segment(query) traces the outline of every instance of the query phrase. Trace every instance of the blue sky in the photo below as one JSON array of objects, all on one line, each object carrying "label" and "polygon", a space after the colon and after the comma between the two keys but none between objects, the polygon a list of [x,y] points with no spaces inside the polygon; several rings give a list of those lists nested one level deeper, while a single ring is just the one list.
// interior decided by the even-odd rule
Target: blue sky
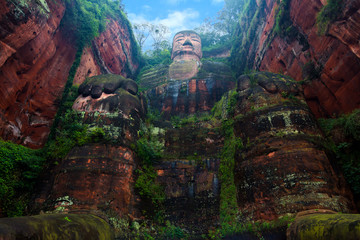
[{"label": "blue sky", "polygon": [[171,42],[173,35],[177,32],[182,30],[193,29],[200,25],[204,20],[206,18],[215,18],[219,10],[221,10],[224,4],[224,0],[160,0],[156,1],[152,0],[122,0],[129,19],[132,24],[140,23],[147,21],[156,24],[162,24],[168,27],[170,31],[167,37],[170,42]]}]

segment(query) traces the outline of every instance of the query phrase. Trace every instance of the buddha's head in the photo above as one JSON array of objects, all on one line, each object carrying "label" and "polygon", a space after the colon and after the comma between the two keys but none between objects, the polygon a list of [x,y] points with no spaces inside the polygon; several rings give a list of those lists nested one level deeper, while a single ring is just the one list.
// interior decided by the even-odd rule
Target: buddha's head
[{"label": "buddha's head", "polygon": [[201,43],[201,39],[199,35],[195,32],[190,30],[185,30],[187,31],[182,31],[177,33],[174,37],[172,47],[172,57],[171,55],[172,60],[176,61],[185,60],[195,60],[199,61],[202,57]]}]

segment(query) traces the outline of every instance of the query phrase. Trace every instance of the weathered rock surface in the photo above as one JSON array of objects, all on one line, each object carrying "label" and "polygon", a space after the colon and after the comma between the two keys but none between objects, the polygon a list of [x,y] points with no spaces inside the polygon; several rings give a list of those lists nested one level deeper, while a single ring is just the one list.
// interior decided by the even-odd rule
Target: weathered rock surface
[{"label": "weathered rock surface", "polygon": [[[75,47],[68,37],[65,38],[59,26],[65,11],[65,5],[60,1],[22,1],[18,2],[2,0],[0,4],[0,48],[1,52],[0,61],[0,83],[2,87],[0,91],[1,98],[0,103],[0,136],[4,139],[13,141],[34,148],[40,148],[45,142],[58,107],[58,103],[66,82],[70,68],[74,60],[76,51]],[[129,29],[124,21],[111,19],[108,24],[106,30],[95,39],[91,48],[84,49],[84,53],[74,81],[77,85],[82,83],[87,76],[97,75],[101,73],[113,73],[131,76],[135,73],[138,67],[138,60],[133,49],[134,44],[131,39]]]},{"label": "weathered rock surface", "polygon": [[235,111],[235,134],[243,140],[244,148],[238,152],[236,159],[235,178],[238,192],[237,197],[240,210],[245,217],[254,220],[273,220],[284,214],[297,212],[310,209],[328,209],[343,212],[350,212],[355,209],[352,197],[341,174],[328,158],[320,142],[324,141],[314,118],[304,100],[299,85],[288,77],[264,72],[240,76],[238,84],[238,101]]},{"label": "weathered rock surface", "polygon": [[[197,69],[194,73],[190,63],[190,69],[177,65],[189,65],[189,62],[176,62],[177,66],[176,69],[163,66],[145,72],[141,77],[140,84],[140,88],[146,88],[150,106],[162,112],[165,118],[169,118],[173,115],[185,116],[185,115],[203,112],[208,112],[221,97],[226,92],[234,87],[235,83],[230,68],[224,64],[215,62],[203,62],[199,72]],[[186,77],[189,72],[194,76],[188,79]]]},{"label": "weathered rock surface", "polygon": [[360,214],[346,214],[324,213],[313,211],[312,214],[308,214],[302,215],[302,213],[299,213],[295,220],[287,230],[287,239],[290,240],[306,239],[311,240],[318,240],[323,239],[330,240],[345,239],[354,240],[360,238]]},{"label": "weathered rock surface", "polygon": [[109,224],[103,219],[94,215],[88,214],[45,214],[36,216],[9,218],[0,219],[0,239],[4,240],[27,239],[79,239],[77,240],[86,239],[99,239],[103,240],[114,239],[114,234]]},{"label": "weathered rock surface", "polygon": [[166,219],[179,226],[182,226],[190,232],[205,233],[212,227],[217,226],[219,219],[219,214],[220,186],[218,178],[219,159],[210,159],[194,161],[184,160],[178,160],[172,159],[171,161],[167,161],[155,166],[158,176],[157,181],[164,187],[166,199],[164,204],[165,206],[165,213]]},{"label": "weathered rock surface", "polygon": [[98,127],[102,128],[109,137],[118,144],[124,144],[128,146],[137,139],[137,132],[140,128],[140,123],[145,116],[146,112],[146,106],[145,101],[142,95],[137,95],[138,91],[138,86],[133,80],[124,78],[120,75],[108,74],[88,78],[79,88],[80,95],[75,101],[73,105],[73,109],[82,114],[83,122],[89,125],[91,128]]},{"label": "weathered rock surface", "polygon": [[197,233],[195,235],[207,234],[208,229],[219,226],[220,206],[220,185],[218,173],[220,162],[219,153],[223,144],[223,139],[217,127],[206,121],[200,120],[196,123],[189,123],[175,128],[169,127],[164,129],[163,134],[158,136],[163,141],[165,146],[162,159],[154,166],[158,176],[156,181],[164,188],[165,196],[164,208],[165,210],[165,218],[174,224],[181,226],[189,232]]},{"label": "weathered rock surface", "polygon": [[109,74],[88,78],[79,88],[79,95],[72,108],[82,116],[82,121],[89,126],[89,129],[101,129],[103,136],[99,143],[90,143],[73,148],[68,154],[52,172],[52,177],[39,193],[35,201],[35,208],[41,209],[52,212],[70,212],[86,210],[100,211],[109,217],[119,219],[136,218],[140,216],[139,210],[136,206],[138,203],[137,196],[134,192],[134,173],[137,166],[135,152],[129,147],[137,140],[141,122],[145,115],[146,109],[141,97],[137,95],[137,85],[133,80],[127,79],[119,75]]},{"label": "weathered rock surface", "polygon": [[[134,171],[136,167],[135,158],[133,151],[127,147],[102,144],[90,144],[79,147],[75,147],[55,170],[51,193],[46,199],[47,211],[68,212],[80,210],[99,210],[111,216],[115,214],[121,217],[138,216],[138,211],[134,208],[136,201],[133,188],[134,176]],[[36,203],[41,203],[45,199],[38,199]]]},{"label": "weathered rock surface", "polygon": [[54,116],[57,110],[56,101],[61,96],[68,72],[74,59],[75,48],[63,37],[61,32],[57,31],[65,9],[62,3],[58,1],[41,2],[31,1],[24,4],[5,1],[0,2],[2,11],[1,18],[1,39],[2,45],[12,49],[1,62],[0,69],[1,98],[0,103],[0,135],[5,139],[33,147],[40,147],[46,139]]},{"label": "weathered rock surface", "polygon": [[304,88],[306,101],[316,117],[327,117],[349,112],[360,107],[360,98],[358,93],[360,89],[360,81],[359,30],[360,6],[359,2],[350,0],[343,1],[344,7],[343,12],[340,16],[340,20],[330,24],[327,34],[323,36],[319,36],[316,21],[316,16],[325,3],[321,1],[310,1],[292,0],[290,4],[290,17],[298,33],[297,37],[292,39],[288,37],[281,38],[273,32],[275,23],[276,11],[278,5],[275,0],[266,1],[265,16],[259,23],[256,36],[248,55],[255,54],[255,62],[254,66],[257,70],[283,73],[291,76],[298,81],[309,78]]}]

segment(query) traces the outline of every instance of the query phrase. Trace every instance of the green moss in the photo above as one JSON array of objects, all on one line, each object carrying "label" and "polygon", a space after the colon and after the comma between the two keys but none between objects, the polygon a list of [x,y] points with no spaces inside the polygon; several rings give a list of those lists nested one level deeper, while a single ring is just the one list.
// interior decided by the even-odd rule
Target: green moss
[{"label": "green moss", "polygon": [[318,29],[318,34],[323,35],[327,32],[328,26],[328,25],[337,20],[342,11],[344,5],[342,0],[328,0],[326,5],[323,6],[323,7],[318,14],[316,18],[316,21]]},{"label": "green moss", "polygon": [[223,121],[222,126],[223,132],[225,139],[224,145],[223,149],[221,153],[221,161],[219,171],[219,175],[221,184],[220,203],[220,212],[221,234],[223,236],[231,235],[239,232],[243,231],[243,227],[237,218],[241,215],[238,210],[237,203],[236,194],[237,196],[236,187],[234,181],[234,170],[235,162],[234,158],[237,150],[242,148],[242,139],[235,137],[233,129],[234,121],[229,119]]},{"label": "green moss", "polygon": [[305,216],[296,220],[295,226],[298,226],[294,232],[294,228],[290,227],[292,236],[297,235],[298,237],[297,239],[311,240],[315,240],[350,239],[360,239],[360,214],[313,214],[311,215]]},{"label": "green moss", "polygon": [[283,37],[287,36],[291,39],[295,38],[297,34],[297,30],[293,25],[293,23],[290,17],[290,6],[291,0],[282,0],[279,4],[276,14],[275,21],[275,25],[274,30],[279,36]]},{"label": "green moss", "polygon": [[46,214],[42,215],[27,217],[22,217],[7,219],[0,219],[0,228],[8,230],[0,232],[0,238],[14,238],[18,239],[30,237],[36,239],[81,239],[96,239],[103,240],[114,239],[114,234],[109,224],[104,220],[94,215],[80,214]]}]

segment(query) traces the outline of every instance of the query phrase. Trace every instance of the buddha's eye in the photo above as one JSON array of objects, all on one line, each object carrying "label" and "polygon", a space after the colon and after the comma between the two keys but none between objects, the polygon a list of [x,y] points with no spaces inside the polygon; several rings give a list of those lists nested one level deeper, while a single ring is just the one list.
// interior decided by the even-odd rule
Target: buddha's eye
[{"label": "buddha's eye", "polygon": [[191,40],[196,42],[200,42],[199,39],[195,38],[192,38]]}]

